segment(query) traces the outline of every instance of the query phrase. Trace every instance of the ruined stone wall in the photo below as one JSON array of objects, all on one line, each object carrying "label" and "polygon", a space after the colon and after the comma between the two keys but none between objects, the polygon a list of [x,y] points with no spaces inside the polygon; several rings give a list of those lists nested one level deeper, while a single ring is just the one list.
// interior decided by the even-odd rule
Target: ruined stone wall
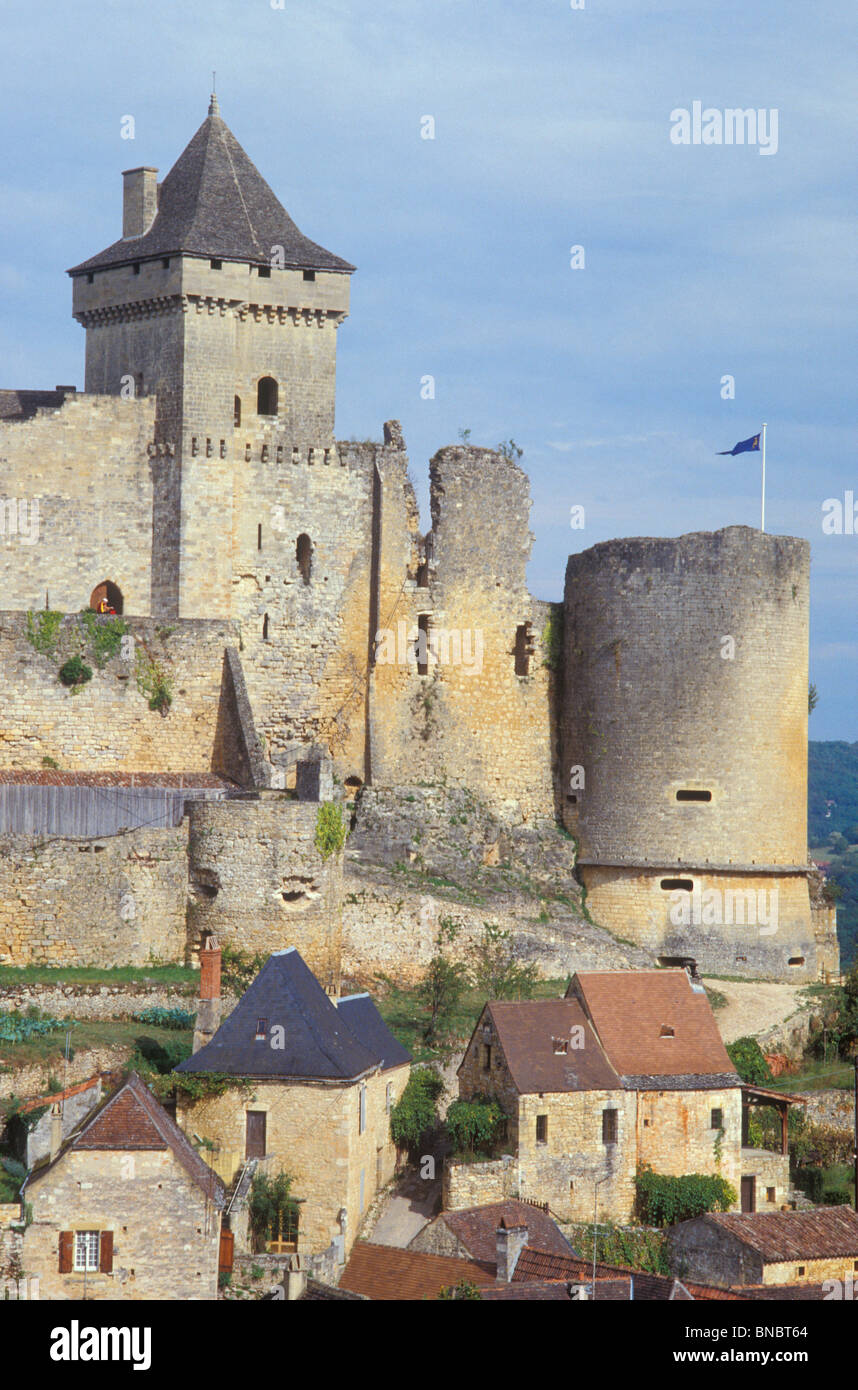
[{"label": "ruined stone wall", "polygon": [[[88,606],[93,589],[106,578],[119,585],[127,613],[146,616],[150,611],[153,488],[148,446],[154,434],[155,401],[76,395],[68,396],[60,409],[39,411],[31,420],[0,425],[0,469],[3,502],[27,502],[27,535],[19,511],[14,535],[5,506],[0,515],[4,523],[0,544],[0,609],[52,609],[75,613]],[[38,526],[29,527],[34,498],[38,505]]]},{"label": "ruined stone wall", "polygon": [[108,967],[145,964],[152,959],[180,963],[185,959],[188,833],[186,820],[178,829],[141,829],[127,834],[91,841],[56,839],[41,843],[28,836],[7,836],[0,839],[0,964]]},{"label": "ruined stone wall", "polygon": [[42,1299],[80,1299],[84,1294],[84,1273],[59,1274],[59,1235],[61,1231],[92,1230],[113,1232],[113,1271],[86,1273],[87,1300],[210,1300],[217,1297],[220,1214],[170,1151],[137,1151],[133,1154],[111,1151],[70,1151],[57,1166],[27,1186],[26,1197],[33,1207],[33,1222],[25,1233],[23,1253],[26,1270],[39,1276]]},{"label": "ruined stone wall", "polygon": [[[0,668],[4,675],[4,699],[0,722],[0,768],[38,769],[44,757],[51,757],[65,771],[229,771],[229,755],[222,748],[230,733],[218,724],[225,647],[237,639],[229,623],[193,622],[160,629],[154,622],[130,622],[136,659],[126,660],[119,653],[99,670],[84,643],[83,630],[75,617],[64,620],[54,654],[37,652],[27,637],[27,614],[0,612]],[[148,708],[148,698],[138,690],[136,658],[137,649],[164,668],[174,691],[167,717]],[[73,692],[58,680],[58,671],[64,659],[83,648],[93,679]]]},{"label": "ruined stone wall", "polygon": [[338,979],[342,949],[340,915],[341,865],[334,855],[324,862],[314,843],[319,804],[298,802],[281,793],[269,792],[257,799],[190,805],[188,946],[193,949],[203,932],[213,932],[220,942],[253,953],[269,953],[295,945],[310,968],[326,983],[331,973]]},{"label": "ruined stone wall", "polygon": [[[445,1159],[442,1180],[442,1209],[446,1211],[496,1203],[518,1195],[518,1167],[513,1157],[509,1155],[498,1160],[476,1163],[457,1162],[451,1159]],[[426,1248],[414,1241],[411,1248]],[[436,1253],[458,1253],[440,1250]]]}]

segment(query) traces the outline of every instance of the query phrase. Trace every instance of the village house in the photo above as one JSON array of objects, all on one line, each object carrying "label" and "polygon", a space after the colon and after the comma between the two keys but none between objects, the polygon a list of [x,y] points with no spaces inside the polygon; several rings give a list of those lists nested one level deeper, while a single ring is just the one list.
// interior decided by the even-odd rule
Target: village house
[{"label": "village house", "polygon": [[[786,1119],[791,1098],[743,1084],[725,1050],[704,987],[683,969],[576,973],[562,1000],[492,1001],[484,1007],[459,1069],[460,1099],[494,1096],[506,1112],[506,1156],[487,1163],[447,1163],[444,1178],[444,1207],[453,1209],[512,1196],[546,1202],[563,1220],[593,1220],[594,1200],[602,1217],[626,1222],[635,1212],[637,1171],[647,1165],[660,1175],[720,1174],[733,1186],[744,1209],[776,1210],[790,1198]],[[744,1146],[749,1106],[762,1103],[776,1107],[781,1115],[779,1153]]]},{"label": "village house", "polygon": [[[186,1131],[202,1139],[214,1165],[237,1195],[247,1194],[252,1173],[258,1168],[270,1175],[289,1173],[297,1208],[289,1229],[280,1233],[277,1243],[282,1253],[293,1249],[307,1258],[326,1255],[335,1265],[343,1262],[375,1193],[393,1177],[397,1154],[390,1136],[390,1113],[408,1081],[411,1057],[386,1027],[368,993],[334,999],[326,993],[294,947],[273,953],[226,1020],[215,1028],[218,997],[202,1000],[195,1041],[203,1044],[175,1070],[181,1075],[227,1074],[240,1083],[221,1093],[194,1099],[179,1091],[176,1119]],[[210,943],[201,952],[201,989],[213,997],[219,989],[218,948]],[[248,1243],[242,1223],[231,1219],[237,1250]]]},{"label": "village house", "polygon": [[210,1300],[216,1298],[224,1188],[219,1178],[202,1159],[137,1075],[133,1074],[84,1119],[72,1136],[33,1168],[22,1187],[21,1199],[33,1209],[23,1240],[23,1263],[27,1275],[39,1278],[40,1298],[103,1300]]},{"label": "village house", "polygon": [[56,1147],[57,1116],[59,1116],[59,1129],[62,1142],[76,1129],[83,1118],[98,1104],[102,1097],[102,1077],[97,1076],[46,1095],[34,1098],[21,1105],[7,1123],[8,1142],[19,1159],[29,1170],[41,1158],[50,1153],[52,1144]]},{"label": "village house", "polygon": [[844,1282],[851,1290],[858,1281],[858,1214],[844,1205],[810,1210],[766,1213],[710,1213],[675,1225],[667,1235],[671,1268],[682,1278],[685,1270],[690,1276],[721,1286],[805,1284],[819,1285],[827,1280]]}]

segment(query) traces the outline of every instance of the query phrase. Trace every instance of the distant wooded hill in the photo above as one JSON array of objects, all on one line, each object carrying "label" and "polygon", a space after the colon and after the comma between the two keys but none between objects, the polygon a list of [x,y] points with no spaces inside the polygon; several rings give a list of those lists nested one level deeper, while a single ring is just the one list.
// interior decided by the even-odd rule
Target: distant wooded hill
[{"label": "distant wooded hill", "polygon": [[830,881],[838,885],[842,894],[837,904],[838,928],[842,966],[847,967],[858,955],[858,743],[834,742],[809,742],[808,781],[808,844],[817,851],[816,858],[827,863],[826,873]]}]

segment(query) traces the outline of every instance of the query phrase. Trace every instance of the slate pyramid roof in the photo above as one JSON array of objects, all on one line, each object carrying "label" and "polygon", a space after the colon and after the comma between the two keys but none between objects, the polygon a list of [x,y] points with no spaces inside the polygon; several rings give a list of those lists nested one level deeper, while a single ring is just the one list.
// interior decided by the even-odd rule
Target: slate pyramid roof
[{"label": "slate pyramid roof", "polygon": [[[369,997],[359,1010],[335,1006],[294,947],[273,954],[208,1044],[176,1067],[177,1072],[217,1072],[263,1078],[328,1079],[348,1082],[378,1067],[397,1065],[411,1058],[392,1037]],[[258,1036],[260,1021],[264,1021],[263,1036]],[[375,1016],[368,1025],[370,1009]]]},{"label": "slate pyramid roof", "polygon": [[71,1149],[105,1151],[172,1150],[177,1160],[196,1184],[220,1209],[225,1203],[225,1191],[222,1181],[204,1161],[136,1073],[131,1073],[126,1080],[84,1118],[53,1160],[36,1164],[26,1182],[37,1181]]},{"label": "slate pyramid roof", "polygon": [[141,237],[122,239],[67,272],[72,275],[131,262],[182,253],[206,257],[270,264],[272,246],[283,246],[286,267],[351,273],[356,267],[304,237],[219,114],[215,98],[208,115],[159,187],[158,212],[148,231]]}]

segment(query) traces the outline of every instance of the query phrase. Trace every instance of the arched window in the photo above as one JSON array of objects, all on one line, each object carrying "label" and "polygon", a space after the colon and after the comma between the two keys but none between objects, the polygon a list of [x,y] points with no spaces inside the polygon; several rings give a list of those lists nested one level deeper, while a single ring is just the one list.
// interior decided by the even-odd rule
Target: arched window
[{"label": "arched window", "polygon": [[104,581],[92,591],[89,607],[96,612],[120,615],[123,613],[123,595],[117,585],[110,581]]},{"label": "arched window", "polygon": [[234,401],[234,427],[238,428],[241,424],[241,400],[239,396],[235,394]]},{"label": "arched window", "polygon": [[277,383],[272,377],[262,377],[258,383],[257,402],[257,413],[261,415],[276,416],[278,408],[278,388]]},{"label": "arched window", "polygon": [[312,544],[310,538],[307,534],[302,533],[297,539],[296,548],[296,558],[299,569],[305,584],[309,584],[311,571],[312,557]]}]

